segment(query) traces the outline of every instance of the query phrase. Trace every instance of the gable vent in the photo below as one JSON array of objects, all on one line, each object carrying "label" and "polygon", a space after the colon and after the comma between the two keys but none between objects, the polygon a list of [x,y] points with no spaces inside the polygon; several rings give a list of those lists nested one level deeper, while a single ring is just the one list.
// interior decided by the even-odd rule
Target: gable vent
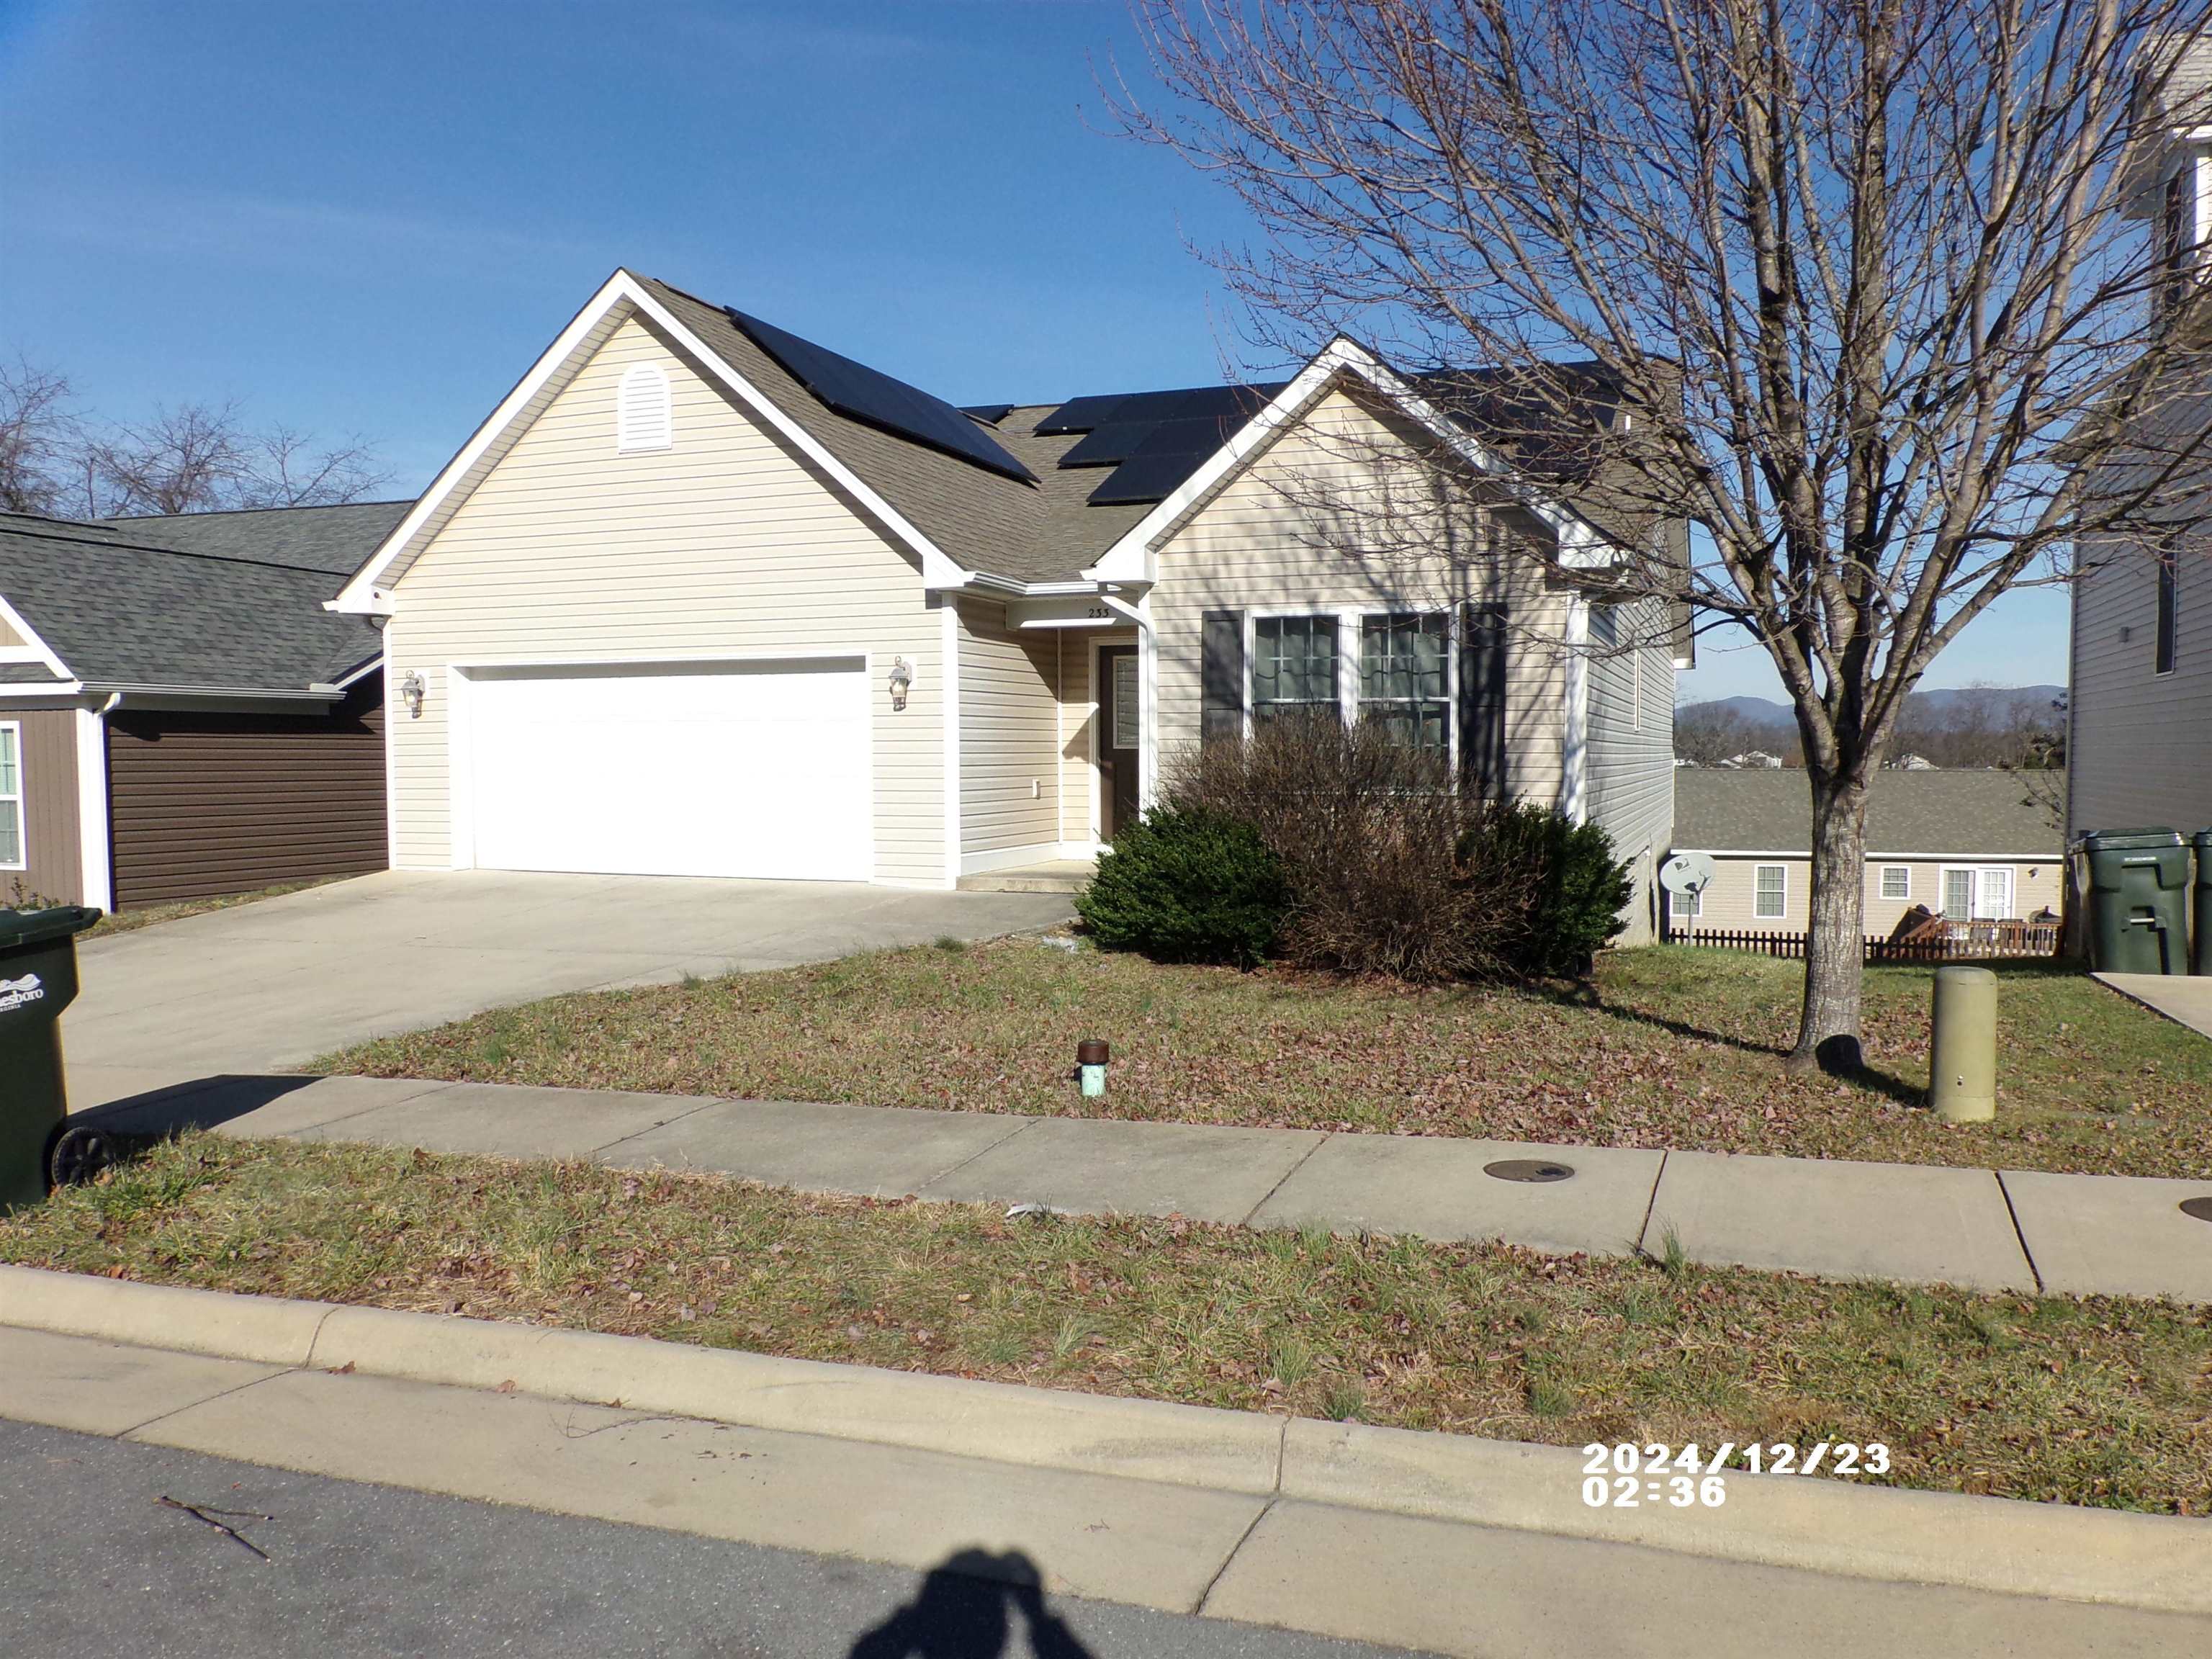
[{"label": "gable vent", "polygon": [[657,367],[640,363],[625,371],[619,384],[617,419],[618,453],[667,449],[672,446],[672,421],[670,388],[666,375]]}]

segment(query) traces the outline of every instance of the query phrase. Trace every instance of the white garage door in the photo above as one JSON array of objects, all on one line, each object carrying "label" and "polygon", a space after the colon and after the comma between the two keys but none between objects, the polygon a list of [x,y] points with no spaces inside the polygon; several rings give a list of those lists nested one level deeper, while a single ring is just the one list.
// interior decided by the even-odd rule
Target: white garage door
[{"label": "white garage door", "polygon": [[828,661],[474,670],[465,691],[470,830],[479,868],[866,881],[870,874],[867,701],[863,663],[857,658]]}]

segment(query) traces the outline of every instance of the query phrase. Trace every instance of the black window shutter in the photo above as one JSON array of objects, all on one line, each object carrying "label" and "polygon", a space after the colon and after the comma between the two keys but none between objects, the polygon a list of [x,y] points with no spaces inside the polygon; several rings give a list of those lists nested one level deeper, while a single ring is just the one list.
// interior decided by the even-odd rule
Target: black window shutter
[{"label": "black window shutter", "polygon": [[1458,714],[1461,732],[1462,788],[1476,798],[1503,801],[1508,795],[1506,734],[1507,634],[1504,608],[1493,605],[1466,605],[1462,610]]},{"label": "black window shutter", "polygon": [[1246,667],[1243,636],[1243,613],[1239,611],[1207,611],[1202,617],[1202,677],[1201,742],[1242,736]]}]

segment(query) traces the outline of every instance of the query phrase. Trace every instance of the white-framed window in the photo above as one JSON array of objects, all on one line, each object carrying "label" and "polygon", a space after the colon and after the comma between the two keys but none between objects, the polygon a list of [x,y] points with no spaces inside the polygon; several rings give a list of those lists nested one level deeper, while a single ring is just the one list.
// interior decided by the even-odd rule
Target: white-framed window
[{"label": "white-framed window", "polygon": [[1908,901],[1911,898],[1911,869],[1909,866],[1886,866],[1881,867],[1880,893],[1884,900]]},{"label": "white-framed window", "polygon": [[1788,905],[1788,867],[1780,864],[1761,864],[1755,866],[1753,915],[1759,920],[1779,920],[1786,915]]},{"label": "white-framed window", "polygon": [[21,871],[27,867],[23,776],[21,727],[19,722],[0,722],[0,870]]},{"label": "white-framed window", "polygon": [[1340,711],[1338,619],[1334,614],[1262,616],[1253,620],[1249,699],[1255,723],[1292,713],[1311,716],[1323,711]]},{"label": "white-framed window", "polygon": [[1357,719],[1380,726],[1398,744],[1448,757],[1451,749],[1450,631],[1448,615],[1433,611],[1385,613],[1362,617]]},{"label": "white-framed window", "polygon": [[1942,915],[1950,921],[2009,919],[2015,915],[2016,871],[2010,866],[1945,866],[1942,872]]},{"label": "white-framed window", "polygon": [[1671,921],[1679,924],[1693,921],[1698,919],[1702,913],[1701,893],[1692,891],[1676,890],[1669,893],[1669,911]]},{"label": "white-framed window", "polygon": [[655,365],[639,362],[625,371],[619,381],[617,408],[617,447],[619,453],[664,450],[672,447],[672,416],[669,382],[664,372]]}]

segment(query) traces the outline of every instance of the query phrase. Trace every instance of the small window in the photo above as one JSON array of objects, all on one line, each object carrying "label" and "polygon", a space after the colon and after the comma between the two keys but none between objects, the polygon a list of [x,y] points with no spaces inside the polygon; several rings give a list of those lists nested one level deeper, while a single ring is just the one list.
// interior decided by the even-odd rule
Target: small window
[{"label": "small window", "polygon": [[1892,866],[1882,867],[1881,880],[1881,896],[1886,900],[1908,900],[1911,897],[1910,866]]},{"label": "small window", "polygon": [[664,373],[653,365],[640,363],[625,371],[619,386],[617,405],[617,447],[620,453],[668,449],[672,446],[672,423],[669,383]]},{"label": "small window", "polygon": [[1670,919],[1676,923],[1692,921],[1699,918],[1702,913],[1701,893],[1678,890],[1670,892]]},{"label": "small window", "polygon": [[2178,595],[2178,554],[2168,548],[2157,554],[2157,577],[2154,652],[2154,673],[2163,675],[2174,671],[2176,656]]},{"label": "small window", "polygon": [[1337,621],[1331,616],[1258,617],[1254,623],[1254,648],[1251,673],[1251,705],[1255,721],[1275,718],[1287,712],[1299,714],[1336,713],[1339,705]]},{"label": "small window", "polygon": [[1140,687],[1139,661],[1133,653],[1124,653],[1115,657],[1112,672],[1112,714],[1109,746],[1121,750],[1137,750],[1140,746]]},{"label": "small window", "polygon": [[0,724],[0,869],[21,870],[26,867],[21,726],[17,723]]},{"label": "small window", "polygon": [[1787,868],[1784,865],[1762,865],[1755,867],[1754,917],[1763,920],[1778,920],[1785,916],[1787,909]]},{"label": "small window", "polygon": [[1396,744],[1442,755],[1449,751],[1449,619],[1442,613],[1372,615],[1362,620],[1358,719],[1380,726]]}]

